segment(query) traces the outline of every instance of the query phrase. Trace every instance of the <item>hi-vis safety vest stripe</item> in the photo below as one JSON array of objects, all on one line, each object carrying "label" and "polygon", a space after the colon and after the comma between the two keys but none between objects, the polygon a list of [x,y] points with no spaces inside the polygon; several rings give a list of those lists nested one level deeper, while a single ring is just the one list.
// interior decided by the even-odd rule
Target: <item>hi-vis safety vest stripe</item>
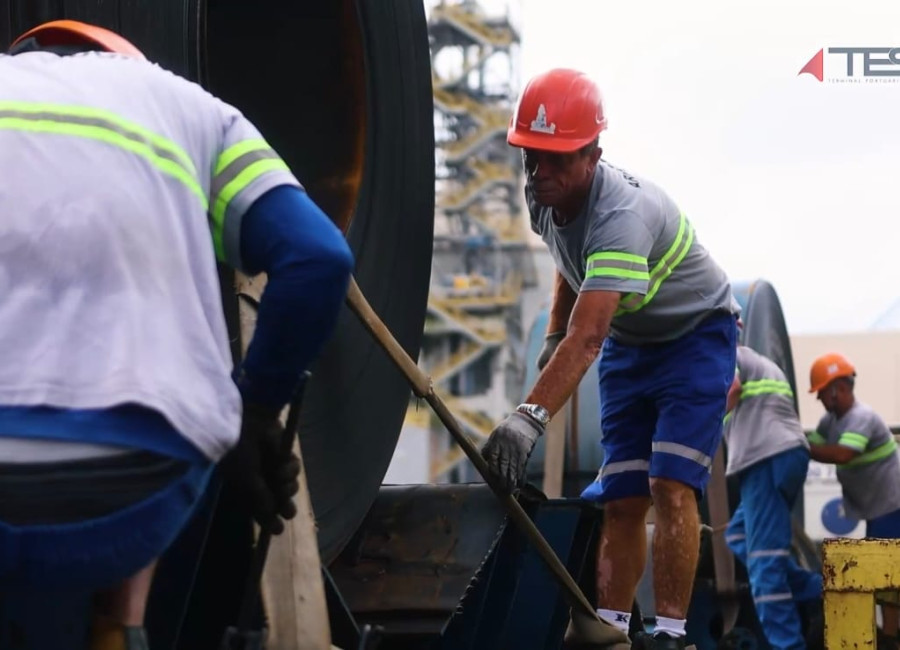
[{"label": "hi-vis safety vest stripe", "polygon": [[896,452],[898,446],[895,440],[892,439],[870,451],[863,453],[855,458],[846,463],[837,466],[844,468],[869,464],[883,459]]},{"label": "hi-vis safety vest stripe", "polygon": [[865,435],[852,432],[844,432],[839,436],[838,444],[845,446],[848,446],[863,453],[868,445],[869,440]]},{"label": "hi-vis safety vest stripe", "polygon": [[262,175],[274,170],[290,171],[288,166],[263,139],[241,141],[225,150],[219,157],[216,163],[210,196],[213,238],[216,254],[219,259],[225,259],[224,242],[224,227],[226,214],[231,201]]},{"label": "hi-vis safety vest stripe", "polygon": [[749,381],[742,384],[741,397],[742,400],[748,398],[763,395],[775,394],[793,398],[793,392],[788,382],[772,379],[760,379],[762,380]]},{"label": "hi-vis safety vest stripe", "polygon": [[646,258],[634,254],[619,252],[599,252],[588,257],[586,268],[586,278],[597,277],[610,277],[628,279],[649,280],[648,262]]},{"label": "hi-vis safety vest stripe", "polygon": [[143,158],[163,173],[178,180],[200,199],[206,210],[209,200],[197,179],[197,173],[190,158],[184,150],[171,141],[109,111],[88,107],[57,104],[8,101],[0,101],[0,129],[33,133],[55,134],[90,139],[120,148]]},{"label": "hi-vis safety vest stripe", "polygon": [[[895,440],[891,439],[875,448],[856,457],[846,463],[836,465],[840,468],[846,468],[860,466],[876,462],[885,458],[896,452],[898,446]],[[839,437],[838,444],[852,448],[858,451],[864,451],[869,440],[864,435],[851,432],[845,432]],[[827,439],[818,431],[813,431],[806,436],[811,445],[823,445],[828,444]]]},{"label": "hi-vis safety vest stripe", "polygon": [[[741,388],[741,400],[764,395],[781,395],[789,398],[793,398],[793,392],[788,382],[772,379],[759,379],[761,380],[749,381],[742,383]],[[725,415],[723,422],[726,423],[732,418],[733,410]],[[741,374],[737,369],[735,375]]]},{"label": "hi-vis safety vest stripe", "polygon": [[649,273],[649,283],[646,295],[631,293],[623,296],[615,316],[637,312],[652,301],[662,284],[672,273],[688,253],[693,243],[694,231],[685,214],[681,213],[679,217],[679,227],[672,245]]}]

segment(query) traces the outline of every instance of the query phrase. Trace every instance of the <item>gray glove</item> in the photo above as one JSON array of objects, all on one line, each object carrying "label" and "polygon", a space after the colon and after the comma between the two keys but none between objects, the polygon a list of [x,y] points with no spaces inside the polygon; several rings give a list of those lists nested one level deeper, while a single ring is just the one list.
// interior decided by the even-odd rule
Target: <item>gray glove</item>
[{"label": "gray glove", "polygon": [[541,371],[549,361],[559,344],[566,335],[566,331],[560,331],[547,334],[542,348],[538,356],[536,363],[538,370]]},{"label": "gray glove", "polygon": [[544,428],[535,420],[524,414],[515,412],[510,415],[494,429],[482,450],[482,454],[500,486],[509,492],[517,487],[524,473],[527,462],[538,438],[544,432]]}]

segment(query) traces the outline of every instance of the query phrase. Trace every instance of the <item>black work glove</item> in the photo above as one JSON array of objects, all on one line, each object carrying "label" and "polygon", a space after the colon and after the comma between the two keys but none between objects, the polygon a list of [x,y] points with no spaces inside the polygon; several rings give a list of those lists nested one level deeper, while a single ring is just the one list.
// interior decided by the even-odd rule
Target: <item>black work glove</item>
[{"label": "black work glove", "polygon": [[515,412],[510,415],[494,429],[482,450],[482,454],[500,486],[511,493],[518,485],[524,474],[527,462],[539,436],[543,434],[544,429],[536,420],[522,413]]},{"label": "black work glove", "polygon": [[284,442],[284,428],[278,419],[279,410],[245,402],[240,436],[237,444],[222,461],[225,477],[236,489],[239,500],[262,528],[276,535],[284,531],[284,525],[281,518],[290,519],[296,515],[297,511],[293,498],[299,490],[300,463],[298,458]]},{"label": "black work glove", "polygon": [[537,358],[536,365],[538,370],[541,371],[549,361],[559,344],[566,335],[566,331],[560,331],[547,334],[542,347]]}]

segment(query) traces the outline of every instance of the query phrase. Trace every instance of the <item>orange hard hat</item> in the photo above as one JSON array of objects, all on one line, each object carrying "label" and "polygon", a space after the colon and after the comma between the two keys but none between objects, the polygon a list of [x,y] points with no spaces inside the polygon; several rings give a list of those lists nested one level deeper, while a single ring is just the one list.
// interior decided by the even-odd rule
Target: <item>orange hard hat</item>
[{"label": "orange hard hat", "polygon": [[59,46],[95,46],[104,51],[117,53],[140,59],[146,58],[140,50],[130,42],[121,36],[107,29],[93,25],[73,20],[55,20],[37,26],[18,37],[12,44],[11,48],[30,38],[35,38],[41,47]]},{"label": "orange hard hat", "polygon": [[607,126],[602,97],[597,85],[584,74],[576,70],[559,68],[548,71],[531,79],[523,91],[509,125],[507,136],[508,142],[511,146],[556,152],[574,152],[596,140],[598,136]]},{"label": "orange hard hat", "polygon": [[818,357],[812,364],[810,372],[810,393],[816,393],[823,389],[833,380],[839,378],[850,378],[855,377],[856,373],[855,367],[842,355],[837,353],[830,353]]}]

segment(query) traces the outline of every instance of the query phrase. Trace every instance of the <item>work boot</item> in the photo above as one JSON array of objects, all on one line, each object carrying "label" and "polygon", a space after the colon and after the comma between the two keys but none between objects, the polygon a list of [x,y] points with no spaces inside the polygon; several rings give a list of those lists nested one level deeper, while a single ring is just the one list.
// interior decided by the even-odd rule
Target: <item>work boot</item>
[{"label": "work boot", "polygon": [[684,637],[672,637],[664,632],[650,633],[643,632],[639,634],[634,640],[631,650],[687,650]]},{"label": "work boot", "polygon": [[563,647],[567,650],[630,650],[632,647],[627,634],[609,623],[596,617],[590,617],[579,610],[572,610],[570,622],[565,634]]}]

